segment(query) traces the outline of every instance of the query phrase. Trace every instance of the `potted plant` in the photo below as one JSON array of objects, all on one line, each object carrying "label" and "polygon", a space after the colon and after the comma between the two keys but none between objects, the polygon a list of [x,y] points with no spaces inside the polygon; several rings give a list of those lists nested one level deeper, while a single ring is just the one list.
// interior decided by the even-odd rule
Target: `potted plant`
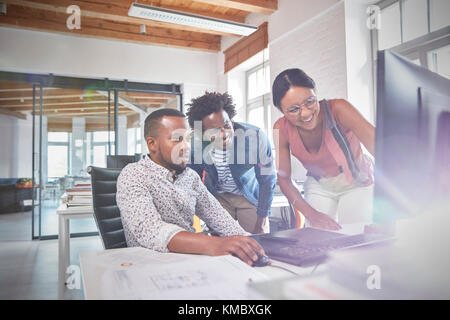
[{"label": "potted plant", "polygon": [[32,186],[32,179],[30,178],[23,178],[17,186],[19,188],[31,188]]}]

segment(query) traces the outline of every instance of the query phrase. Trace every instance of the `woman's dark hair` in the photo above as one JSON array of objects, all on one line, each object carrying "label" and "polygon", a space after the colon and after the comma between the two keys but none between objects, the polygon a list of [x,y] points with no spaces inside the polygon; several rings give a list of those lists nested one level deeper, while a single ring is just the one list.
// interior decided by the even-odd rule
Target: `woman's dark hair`
[{"label": "woman's dark hair", "polygon": [[299,69],[287,69],[280,73],[275,79],[272,86],[273,102],[275,106],[279,109],[281,109],[281,101],[284,96],[291,86],[306,87],[306,88],[315,89],[315,83],[313,79],[308,76],[305,72]]},{"label": "woman's dark hair", "polygon": [[222,94],[217,92],[204,92],[206,93],[202,96],[192,99],[190,104],[186,104],[190,107],[186,114],[188,118],[189,125],[194,129],[194,121],[201,121],[206,116],[213,113],[223,110],[227,113],[231,120],[236,114],[235,106],[232,100],[232,97],[227,93]]}]

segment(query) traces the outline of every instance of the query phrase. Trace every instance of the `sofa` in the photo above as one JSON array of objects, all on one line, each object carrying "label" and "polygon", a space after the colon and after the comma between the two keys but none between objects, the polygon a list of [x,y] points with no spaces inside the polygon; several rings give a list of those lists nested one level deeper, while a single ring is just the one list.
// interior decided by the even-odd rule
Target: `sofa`
[{"label": "sofa", "polygon": [[22,178],[0,178],[0,213],[10,213],[30,210],[31,206],[27,207],[23,207],[23,200],[32,199],[32,188],[21,188],[16,185],[21,184]]}]

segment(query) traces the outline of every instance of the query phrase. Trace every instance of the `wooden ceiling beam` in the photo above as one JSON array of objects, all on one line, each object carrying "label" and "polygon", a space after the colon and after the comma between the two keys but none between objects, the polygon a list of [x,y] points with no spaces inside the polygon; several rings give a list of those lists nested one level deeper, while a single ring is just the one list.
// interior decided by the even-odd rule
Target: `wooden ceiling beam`
[{"label": "wooden ceiling beam", "polygon": [[[69,101],[69,102],[62,100],[64,101],[57,101],[53,100],[50,102],[43,101],[43,107],[54,106],[70,106],[79,105],[81,109],[83,107],[88,108],[90,104],[91,105],[107,105],[109,101],[105,100],[81,100]],[[34,105],[31,103],[24,103],[20,104],[10,105],[2,104],[1,107],[10,108],[31,107]],[[39,108],[39,104],[37,102],[36,104],[36,108]],[[112,101],[111,106],[115,105]]]},{"label": "wooden ceiling beam", "polygon": [[[52,94],[48,94],[48,92],[44,93],[43,99],[59,99],[78,98],[83,97],[81,98],[88,99],[94,97],[104,96],[98,93],[94,94],[90,93],[84,94],[83,93],[79,94],[63,94],[62,92],[54,91]],[[0,101],[29,100],[33,99],[32,92],[0,92]],[[36,94],[36,100],[39,100],[39,94]]]},{"label": "wooden ceiling beam", "polygon": [[163,99],[149,98],[151,99],[145,98],[134,98],[133,100],[140,104],[150,103],[155,104],[159,103],[163,104],[168,102],[170,100],[168,99]]},{"label": "wooden ceiling beam", "polygon": [[245,11],[269,15],[273,13],[277,10],[278,6],[278,0],[192,0],[194,1],[217,6],[221,6]]},{"label": "wooden ceiling beam", "polygon": [[[43,116],[52,117],[62,117],[60,116],[67,117],[79,117],[96,115],[99,116],[105,116],[107,115],[103,112],[56,112],[58,113],[53,112],[49,112],[47,113],[46,112],[42,113]],[[126,111],[119,111],[119,115],[126,115],[131,113],[132,112]],[[36,115],[40,115],[37,111]]]},{"label": "wooden ceiling beam", "polygon": [[[55,122],[55,120],[64,119],[66,118],[51,118],[47,125],[47,131],[50,132],[72,132],[72,123],[70,117],[67,122]],[[87,132],[102,131],[107,131],[108,127],[108,125],[105,121],[105,123],[86,123],[85,127],[85,131]],[[113,128],[113,122],[109,125]]]},{"label": "wooden ceiling beam", "polygon": [[198,32],[219,35],[232,35],[229,33],[221,32],[193,27],[139,18],[128,16],[129,6],[125,7],[120,3],[112,4],[105,1],[104,3],[83,1],[63,0],[2,0],[8,4],[37,9],[64,14],[66,17],[70,16],[66,13],[67,7],[75,4],[79,6],[81,11],[82,21],[86,18],[92,18],[117,22],[128,23],[139,25],[144,24],[152,28],[165,28],[185,31]]},{"label": "wooden ceiling beam", "polygon": [[[43,97],[43,105],[49,105],[50,103],[73,104],[88,103],[92,101],[95,102],[107,103],[107,100],[98,100],[103,98],[100,94],[99,96],[93,97],[83,98],[81,100],[78,96],[65,98],[64,96],[60,97],[57,97],[53,99],[49,97]],[[11,98],[0,99],[0,105],[17,106],[32,106],[33,99],[27,98],[17,98],[17,97],[13,99]],[[40,98],[36,97],[36,106],[39,107]],[[111,102],[112,106],[114,103],[112,100]]]},{"label": "wooden ceiling beam", "polygon": [[[119,105],[120,105],[124,106],[133,111],[139,113],[145,112],[144,108],[143,108],[139,105],[133,102],[127,101],[129,100],[127,95],[124,97],[119,95],[118,100]],[[103,93],[106,97],[106,93],[105,92],[97,91],[101,93]]]},{"label": "wooden ceiling beam", "polygon": [[148,99],[152,98],[161,99],[171,99],[175,97],[176,97],[176,95],[162,94],[153,94],[138,92],[124,92],[120,94],[123,95],[129,96],[135,98],[143,98]]},{"label": "wooden ceiling beam", "polygon": [[27,119],[27,115],[19,112],[12,111],[5,109],[0,108],[0,114],[1,114],[14,117],[25,120]]},{"label": "wooden ceiling beam", "polygon": [[66,13],[47,11],[43,9],[39,9],[14,5],[9,4],[6,16],[0,14],[0,25],[4,25],[23,29],[42,30],[53,32],[106,39],[111,39],[144,44],[154,44],[175,47],[195,49],[214,52],[220,51],[220,36],[162,28],[152,28],[145,34],[141,34],[139,30],[139,25],[134,24],[106,21],[96,18],[83,17],[82,22],[81,29],[69,30],[66,25],[66,21],[68,17]]},{"label": "wooden ceiling beam", "polygon": [[[69,110],[77,110],[82,112],[84,110],[103,110],[107,113],[107,107],[101,106],[89,106],[85,107],[81,106],[66,106],[62,107],[58,106],[53,106],[55,107],[47,107],[42,111],[52,111],[56,110],[60,111]],[[32,111],[32,108],[28,107],[23,107],[19,108],[15,108],[13,109],[15,112],[26,111]],[[119,107],[119,110],[129,110],[128,108],[124,107],[120,106],[122,107]],[[12,110],[12,109],[6,109],[7,110],[13,111]],[[36,112],[40,111],[37,108]]]}]

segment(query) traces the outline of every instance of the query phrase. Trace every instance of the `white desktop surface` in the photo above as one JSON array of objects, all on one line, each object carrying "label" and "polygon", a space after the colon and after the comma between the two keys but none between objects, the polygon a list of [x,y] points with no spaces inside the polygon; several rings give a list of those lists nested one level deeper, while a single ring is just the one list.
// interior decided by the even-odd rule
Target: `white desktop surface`
[{"label": "white desktop surface", "polygon": [[[213,260],[215,257],[169,253],[157,253],[151,250],[143,248],[125,248],[121,249],[104,250],[80,253],[80,262],[85,299],[138,299],[142,297],[131,294],[115,295],[105,289],[105,282],[112,280],[114,282],[114,276],[110,276],[118,270],[125,269],[132,267],[147,268],[151,271],[165,263],[183,263],[182,258],[197,260],[201,269],[202,264],[200,259],[210,259],[205,261]],[[216,299],[260,299],[268,298],[256,290],[250,289],[254,284],[265,283],[272,283],[281,282],[286,279],[300,276],[305,277],[313,275],[320,275],[326,267],[325,265],[306,267],[301,267],[278,261],[272,260],[272,266],[247,268],[245,264],[236,258],[230,257],[232,259],[237,259],[234,262],[236,267],[241,268],[241,271],[230,268],[229,272],[233,272],[236,277],[246,274],[252,275],[259,280],[254,283],[250,283],[244,294],[242,289],[236,292],[236,296],[229,295],[217,296],[212,297]],[[344,225],[340,232],[350,234],[360,233],[363,229],[363,224],[358,224]],[[205,299],[205,296],[200,292],[193,290],[189,299]],[[172,299],[166,294],[161,297],[157,295],[144,295],[144,299]],[[157,259],[151,258],[156,255]],[[181,296],[175,296],[176,299]]]}]

